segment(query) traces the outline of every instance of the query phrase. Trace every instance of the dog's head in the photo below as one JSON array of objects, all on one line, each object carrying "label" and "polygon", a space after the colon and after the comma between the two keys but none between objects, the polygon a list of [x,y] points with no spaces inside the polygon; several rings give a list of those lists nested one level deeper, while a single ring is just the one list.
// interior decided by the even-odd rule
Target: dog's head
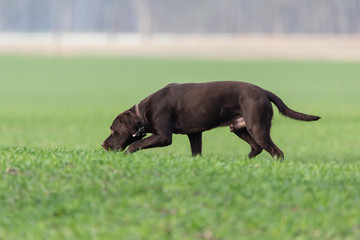
[{"label": "dog's head", "polygon": [[127,146],[136,141],[141,139],[145,136],[145,132],[144,128],[139,121],[135,113],[130,111],[126,111],[116,117],[112,124],[110,128],[111,132],[110,136],[103,142],[102,147],[106,150],[118,150],[122,151],[126,149]]}]

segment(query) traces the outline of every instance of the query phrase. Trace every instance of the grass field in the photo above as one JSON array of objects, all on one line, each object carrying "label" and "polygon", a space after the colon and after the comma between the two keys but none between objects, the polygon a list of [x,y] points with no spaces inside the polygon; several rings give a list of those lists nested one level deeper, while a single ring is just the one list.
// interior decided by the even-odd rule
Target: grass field
[{"label": "grass field", "polygon": [[[95,57],[58,58],[1,56],[0,64],[0,239],[245,239],[360,239],[360,63],[255,61],[224,61],[135,59]],[[228,128],[215,129],[204,134],[203,157],[191,158],[187,136],[175,136],[171,147],[141,151],[131,155],[103,151],[100,145],[110,132],[109,127],[115,115],[129,108],[154,91],[171,82],[203,82],[220,80],[237,80],[257,84],[277,94],[293,109],[323,117],[319,122],[305,123],[279,116],[275,107],[272,133],[273,141],[285,152],[285,161],[281,163],[272,159],[266,151],[253,160],[245,159],[250,147],[230,133]]]}]

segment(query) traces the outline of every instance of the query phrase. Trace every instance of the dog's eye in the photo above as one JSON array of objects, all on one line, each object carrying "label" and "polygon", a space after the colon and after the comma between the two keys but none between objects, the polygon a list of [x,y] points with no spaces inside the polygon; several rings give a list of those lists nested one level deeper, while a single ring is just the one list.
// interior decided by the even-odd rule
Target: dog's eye
[{"label": "dog's eye", "polygon": [[115,136],[119,136],[119,132],[115,131],[116,130],[111,130],[111,135]]}]

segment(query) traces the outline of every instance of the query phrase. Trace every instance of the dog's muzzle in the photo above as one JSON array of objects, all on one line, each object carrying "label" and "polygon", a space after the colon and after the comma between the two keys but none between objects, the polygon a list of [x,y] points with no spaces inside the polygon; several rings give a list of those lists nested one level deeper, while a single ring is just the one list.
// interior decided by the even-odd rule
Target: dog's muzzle
[{"label": "dog's muzzle", "polygon": [[108,145],[106,141],[104,141],[101,146],[106,150],[108,150],[110,146]]}]

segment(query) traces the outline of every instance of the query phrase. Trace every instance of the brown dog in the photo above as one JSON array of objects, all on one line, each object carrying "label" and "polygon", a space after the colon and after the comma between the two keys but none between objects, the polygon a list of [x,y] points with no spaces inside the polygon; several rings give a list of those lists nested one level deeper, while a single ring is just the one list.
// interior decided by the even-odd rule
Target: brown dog
[{"label": "brown dog", "polygon": [[[308,121],[315,121],[321,117],[299,113],[288,108],[279,97],[272,93],[252,84],[241,82],[209,82],[211,83],[171,84],[152,94],[133,107],[117,116],[110,127],[111,135],[101,144],[105,150],[124,150],[128,146],[127,152],[131,153],[142,149],[166,146],[172,144],[172,133],[188,135],[191,147],[192,155],[202,154],[202,132],[220,126],[230,126],[230,131],[251,145],[250,158],[257,156],[264,149],[270,153],[273,158],[284,159],[284,153],[271,141],[270,130],[273,113],[271,101],[277,106],[281,114],[297,120]],[[144,138],[146,133],[153,133],[150,137]]]}]

